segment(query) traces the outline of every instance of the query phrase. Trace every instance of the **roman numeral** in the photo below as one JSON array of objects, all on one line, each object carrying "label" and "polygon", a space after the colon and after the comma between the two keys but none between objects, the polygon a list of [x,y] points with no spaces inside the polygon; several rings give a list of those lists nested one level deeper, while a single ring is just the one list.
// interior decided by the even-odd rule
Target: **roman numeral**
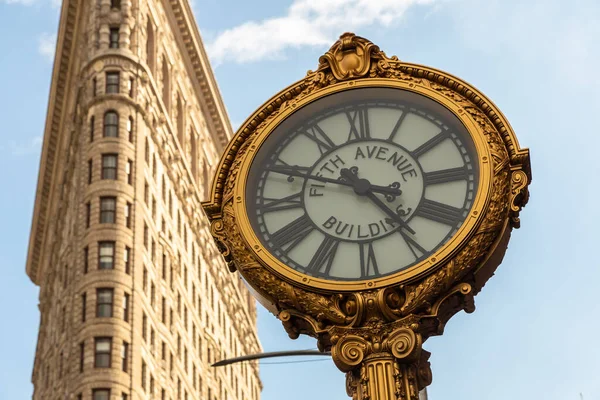
[{"label": "roman numeral", "polygon": [[401,116],[399,118],[391,132],[390,135],[388,139],[389,141],[393,141],[394,138],[398,132],[408,113],[407,111],[403,111]]},{"label": "roman numeral", "polygon": [[436,171],[424,173],[424,181],[425,185],[437,184],[455,181],[460,180],[466,180],[468,177],[468,172],[465,166],[461,167]]},{"label": "roman numeral", "polygon": [[353,111],[346,111],[346,115],[350,124],[350,130],[347,141],[356,140],[362,140],[370,138],[370,133],[368,117],[368,108],[364,107],[360,107]]},{"label": "roman numeral", "polygon": [[451,226],[455,225],[460,221],[463,214],[463,209],[453,207],[449,205],[426,199],[423,200],[419,207],[414,214],[422,217]]},{"label": "roman numeral", "polygon": [[398,231],[401,235],[405,241],[410,250],[413,255],[417,260],[426,254],[427,254],[427,250],[421,246],[418,242],[406,233],[400,229]]},{"label": "roman numeral", "polygon": [[257,205],[258,210],[259,210],[263,213],[271,212],[280,211],[302,207],[302,202],[301,198],[302,192],[300,192],[280,199],[268,198],[263,198],[264,203]]},{"label": "roman numeral", "polygon": [[321,154],[321,155],[331,150],[335,145],[333,141],[329,137],[316,123],[315,125],[307,129],[302,131],[303,134],[315,142],[317,145]]},{"label": "roman numeral", "polygon": [[412,150],[412,155],[416,158],[418,158],[435,147],[449,137],[449,133],[447,130],[443,130],[435,136],[433,137],[413,151]]},{"label": "roman numeral", "polygon": [[310,167],[307,167],[295,165],[270,165],[266,167],[266,169],[273,172],[280,173],[286,175],[296,175],[299,173],[304,172],[308,172],[310,169]]},{"label": "roman numeral", "polygon": [[375,275],[379,275],[378,267],[372,242],[368,242],[366,243],[359,243],[360,263],[361,273],[361,277],[365,278],[366,277]]},{"label": "roman numeral", "polygon": [[339,243],[338,241],[328,236],[327,235],[318,248],[316,252],[309,263],[307,267],[308,270],[316,273],[320,271],[324,265],[325,269],[322,273],[328,276],[332,265]]},{"label": "roman numeral", "polygon": [[[275,247],[279,248],[286,252],[290,251],[302,241],[307,236],[312,232],[314,228],[307,214],[305,214],[280,229],[271,235],[271,239]],[[287,248],[283,249],[284,245]]]}]

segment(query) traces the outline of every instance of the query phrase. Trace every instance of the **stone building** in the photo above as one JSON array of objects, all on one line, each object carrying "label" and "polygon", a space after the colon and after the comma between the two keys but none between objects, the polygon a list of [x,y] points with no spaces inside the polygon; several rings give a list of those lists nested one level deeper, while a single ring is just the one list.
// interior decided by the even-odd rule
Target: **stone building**
[{"label": "stone building", "polygon": [[208,197],[210,179],[219,156],[232,133],[188,0],[64,0],[62,7],[27,263],[27,274],[40,288],[40,327],[33,373],[34,399],[113,400],[136,399],[259,399],[261,386],[257,364],[238,364],[216,369],[209,366],[216,360],[261,351],[255,326],[256,312],[253,299],[237,275],[229,273],[213,243],[199,203]]}]

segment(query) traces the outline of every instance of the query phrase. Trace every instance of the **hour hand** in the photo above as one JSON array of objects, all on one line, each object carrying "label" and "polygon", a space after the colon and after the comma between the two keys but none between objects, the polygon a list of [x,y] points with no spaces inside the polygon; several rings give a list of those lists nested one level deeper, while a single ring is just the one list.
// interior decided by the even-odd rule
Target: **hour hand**
[{"label": "hour hand", "polygon": [[373,203],[407,231],[413,234],[416,233],[398,214],[385,205],[372,191],[370,182],[366,179],[362,179],[358,177],[358,167],[353,167],[349,169],[343,168],[340,172],[341,177],[354,185],[354,189],[355,193],[368,197]]}]

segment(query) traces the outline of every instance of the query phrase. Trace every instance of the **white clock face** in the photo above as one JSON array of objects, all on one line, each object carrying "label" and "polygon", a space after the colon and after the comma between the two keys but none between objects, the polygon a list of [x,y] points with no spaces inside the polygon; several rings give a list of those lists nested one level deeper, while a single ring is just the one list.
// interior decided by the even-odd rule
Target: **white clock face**
[{"label": "white clock face", "polygon": [[434,253],[456,233],[469,213],[477,190],[477,155],[471,137],[457,118],[442,106],[422,96],[403,90],[383,88],[353,89],[322,98],[297,111],[272,132],[260,148],[252,164],[246,190],[246,197],[251,225],[264,246],[284,264],[302,273],[324,279],[348,281],[370,279],[395,273],[416,264]]}]

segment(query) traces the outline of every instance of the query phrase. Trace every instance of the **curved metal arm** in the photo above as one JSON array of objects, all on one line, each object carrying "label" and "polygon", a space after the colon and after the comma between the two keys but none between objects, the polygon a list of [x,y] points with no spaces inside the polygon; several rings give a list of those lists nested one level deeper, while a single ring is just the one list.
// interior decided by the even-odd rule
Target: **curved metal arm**
[{"label": "curved metal arm", "polygon": [[317,350],[298,350],[294,351],[282,351],[261,353],[243,356],[227,359],[221,360],[211,365],[213,367],[218,367],[227,365],[239,362],[246,361],[262,359],[267,358],[282,357],[291,356],[331,356],[331,352],[321,352]]}]

